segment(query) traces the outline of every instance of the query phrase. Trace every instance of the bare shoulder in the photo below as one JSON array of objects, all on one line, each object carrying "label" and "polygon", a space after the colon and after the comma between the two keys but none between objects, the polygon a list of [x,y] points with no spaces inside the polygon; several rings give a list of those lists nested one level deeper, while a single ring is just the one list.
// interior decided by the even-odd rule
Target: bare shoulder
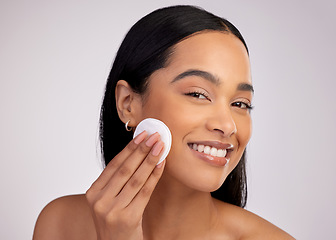
[{"label": "bare shoulder", "polygon": [[216,204],[218,207],[219,211],[223,213],[222,216],[223,216],[222,221],[224,225],[229,227],[233,232],[238,233],[239,236],[236,236],[240,239],[244,239],[249,240],[256,239],[260,240],[265,239],[282,239],[295,239],[284,231],[268,221],[253,213],[249,211],[239,207],[226,203],[216,200]]},{"label": "bare shoulder", "polygon": [[50,240],[63,239],[95,239],[96,235],[93,220],[84,194],[80,195],[75,195],[65,196],[54,200],[47,205],[41,212],[38,218],[35,226],[33,240],[42,240],[46,239]]}]

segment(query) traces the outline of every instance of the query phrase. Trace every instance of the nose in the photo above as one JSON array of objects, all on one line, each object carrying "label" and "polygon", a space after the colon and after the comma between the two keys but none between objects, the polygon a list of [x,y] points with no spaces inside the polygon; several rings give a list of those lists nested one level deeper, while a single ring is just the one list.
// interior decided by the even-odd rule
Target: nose
[{"label": "nose", "polygon": [[222,135],[222,137],[229,137],[237,132],[237,129],[235,121],[229,108],[225,109],[221,108],[214,113],[210,115],[207,121],[206,126],[209,131],[217,132],[218,133]]}]

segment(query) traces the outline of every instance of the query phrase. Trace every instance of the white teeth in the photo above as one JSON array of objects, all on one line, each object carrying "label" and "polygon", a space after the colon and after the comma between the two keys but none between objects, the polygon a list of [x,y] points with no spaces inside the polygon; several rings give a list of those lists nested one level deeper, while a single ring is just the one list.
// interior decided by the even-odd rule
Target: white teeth
[{"label": "white teeth", "polygon": [[198,150],[199,152],[203,152],[204,148],[204,145],[198,145],[197,151]]},{"label": "white teeth", "polygon": [[218,149],[214,147],[206,146],[202,145],[198,145],[194,143],[191,147],[196,151],[207,154],[217,157],[225,157],[227,153],[227,150],[225,149]]},{"label": "white teeth", "polygon": [[210,156],[211,155],[216,157],[217,156],[217,152],[218,152],[216,148],[212,147],[210,152]]},{"label": "white teeth", "polygon": [[220,157],[224,157],[225,156],[227,151],[225,150],[227,149],[220,149],[217,151],[217,155],[215,156]]},{"label": "white teeth", "polygon": [[209,146],[205,146],[204,149],[204,153],[206,154],[210,154],[211,148]]}]

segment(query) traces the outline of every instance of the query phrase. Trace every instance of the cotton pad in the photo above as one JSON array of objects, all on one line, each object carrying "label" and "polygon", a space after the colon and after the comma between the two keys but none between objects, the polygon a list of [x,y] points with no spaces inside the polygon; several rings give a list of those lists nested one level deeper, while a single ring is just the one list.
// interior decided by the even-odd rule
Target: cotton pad
[{"label": "cotton pad", "polygon": [[160,134],[161,139],[164,143],[164,149],[160,159],[158,163],[157,164],[161,163],[167,156],[171,148],[172,138],[171,132],[170,131],[168,127],[161,121],[157,119],[151,118],[147,118],[145,119],[139,123],[135,130],[133,137],[134,138],[138,135],[145,130],[149,134],[147,135],[151,135],[157,132]]}]

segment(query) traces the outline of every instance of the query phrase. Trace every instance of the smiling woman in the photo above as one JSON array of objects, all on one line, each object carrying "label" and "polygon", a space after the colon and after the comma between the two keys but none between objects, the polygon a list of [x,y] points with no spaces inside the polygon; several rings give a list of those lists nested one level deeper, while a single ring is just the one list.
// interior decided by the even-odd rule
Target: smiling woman
[{"label": "smiling woman", "polygon": [[[293,239],[288,234],[265,220],[245,210],[246,196],[245,149],[251,135],[251,115],[253,91],[247,46],[238,30],[228,21],[196,7],[188,6],[175,6],[157,10],[138,21],[127,34],[118,52],[108,79],[101,112],[100,131],[102,154],[107,167],[84,195],[62,197],[48,204],[41,213],[36,224],[34,235],[36,239]],[[155,118],[161,120],[169,127],[173,139],[171,149],[165,161],[156,166],[164,147],[158,132],[149,136],[145,130],[132,140],[132,131],[125,131],[124,124],[133,130],[144,118]]]}]

